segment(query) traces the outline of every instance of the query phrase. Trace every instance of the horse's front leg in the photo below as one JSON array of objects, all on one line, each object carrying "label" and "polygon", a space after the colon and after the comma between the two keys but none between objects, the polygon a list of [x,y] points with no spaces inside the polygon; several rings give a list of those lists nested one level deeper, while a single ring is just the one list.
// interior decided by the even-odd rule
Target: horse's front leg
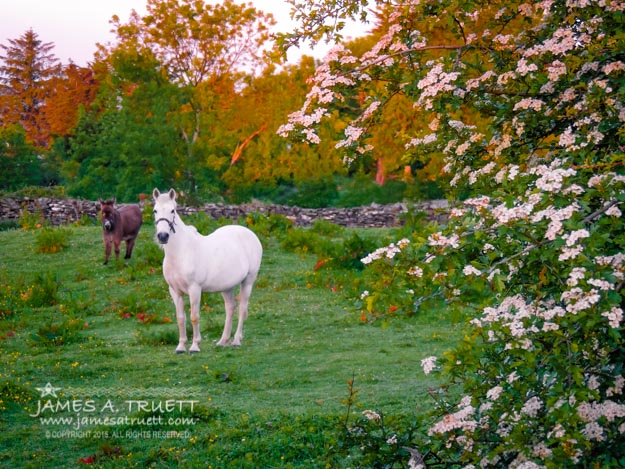
[{"label": "horse's front leg", "polygon": [[111,253],[112,245],[112,241],[110,237],[104,236],[103,239],[104,244],[105,248],[105,259],[103,264],[107,266],[109,259]]},{"label": "horse's front leg", "polygon": [[190,309],[190,314],[193,330],[193,342],[188,352],[195,353],[200,351],[199,346],[201,341],[200,324],[200,305],[202,292],[200,286],[194,286],[189,289]]},{"label": "horse's front leg", "polygon": [[186,351],[187,334],[186,331],[186,318],[184,308],[184,298],[182,294],[176,291],[170,287],[169,290],[175,306],[178,327],[179,329],[179,343],[176,349],[176,353],[185,353]]},{"label": "horse's front leg", "polygon": [[232,328],[233,316],[236,302],[235,301],[234,288],[228,291],[222,292],[222,296],[224,300],[226,317],[225,318],[224,328],[221,339],[217,343],[218,346],[225,346],[229,345]]}]

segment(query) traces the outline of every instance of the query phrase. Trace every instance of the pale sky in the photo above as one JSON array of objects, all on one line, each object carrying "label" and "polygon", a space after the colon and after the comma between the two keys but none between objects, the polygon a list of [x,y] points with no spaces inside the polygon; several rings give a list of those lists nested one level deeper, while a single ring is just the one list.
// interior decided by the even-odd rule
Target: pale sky
[{"label": "pale sky", "polygon": [[[96,43],[104,44],[114,40],[109,21],[113,15],[117,15],[124,24],[134,8],[142,16],[145,12],[146,0],[0,0],[0,44],[9,45],[8,40],[20,38],[27,30],[32,28],[44,43],[52,42],[55,47],[51,52],[65,65],[71,61],[81,66],[85,66],[91,61],[96,50]],[[290,5],[282,0],[254,0],[250,2],[258,9],[272,14],[278,23],[276,31],[284,32],[289,31],[293,24],[290,19]],[[320,58],[326,53],[329,47],[323,44],[313,51],[306,49],[302,51],[289,50],[289,61],[297,62],[302,53]],[[371,26],[354,24],[343,31],[345,36],[355,37],[365,34]]]}]

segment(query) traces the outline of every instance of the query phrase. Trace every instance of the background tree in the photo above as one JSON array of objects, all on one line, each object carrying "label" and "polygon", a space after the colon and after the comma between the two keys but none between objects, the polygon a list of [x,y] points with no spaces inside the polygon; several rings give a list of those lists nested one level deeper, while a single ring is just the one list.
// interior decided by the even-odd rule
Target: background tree
[{"label": "background tree", "polygon": [[[261,76],[251,77],[247,85],[238,93],[231,122],[241,127],[234,133],[248,137],[257,133],[240,152],[224,174],[223,179],[231,193],[244,197],[251,195],[269,195],[279,198],[293,189],[294,184],[331,178],[337,174],[342,174],[346,172],[338,153],[334,151],[329,140],[323,145],[311,146],[287,142],[277,136],[276,131],[288,115],[305,96],[307,88],[307,79],[314,71],[314,60],[305,56],[298,65],[291,65],[280,70],[267,69]],[[246,139],[240,139],[238,144],[244,143]],[[242,120],[236,116],[246,116]]]},{"label": "background tree", "polygon": [[81,67],[71,63],[63,67],[60,75],[53,77],[50,81],[50,93],[41,106],[41,112],[52,137],[63,137],[69,135],[72,131],[76,127],[81,109],[88,108],[94,100],[99,87],[99,83],[95,76],[95,72],[91,68]]},{"label": "background tree", "polygon": [[50,93],[52,80],[60,74],[60,67],[58,61],[51,52],[54,44],[42,42],[34,31],[30,29],[17,39],[9,39],[9,45],[0,45],[4,53],[0,57],[1,62],[0,69],[0,121],[2,125],[20,124],[26,132],[27,140],[41,148],[47,147],[50,142],[50,131],[48,123],[45,119],[42,110]]},{"label": "background tree", "polygon": [[180,182],[176,177],[176,169],[179,165],[180,143],[176,129],[169,122],[170,114],[177,109],[181,98],[177,88],[167,81],[159,71],[158,64],[150,54],[142,55],[138,51],[127,49],[112,56],[108,63],[97,62],[98,80],[101,84],[97,98],[89,109],[82,113],[75,130],[66,140],[68,144],[61,151],[63,160],[62,171],[70,195],[92,199],[114,196],[121,201],[136,201],[139,193],[147,193],[155,186],[178,186]]},{"label": "background tree", "polygon": [[[211,131],[220,118],[220,113],[228,110],[243,75],[252,73],[264,63],[263,49],[269,38],[268,28],[274,24],[273,18],[248,5],[235,3],[230,0],[214,5],[188,0],[148,0],[147,13],[143,18],[134,13],[127,24],[122,24],[116,16],[113,20],[113,25],[117,33],[119,42],[116,47],[108,51],[102,50],[103,54],[111,56],[126,50],[137,50],[143,56],[150,54],[158,64],[159,71],[172,83],[179,86],[182,97],[178,111],[171,113],[170,122],[176,126],[186,146],[186,160],[182,169],[188,181],[187,190],[195,191],[199,181],[194,180],[207,166],[217,169],[227,166],[229,153],[235,148],[223,148],[224,141],[219,134],[217,139]],[[207,154],[208,149],[214,150]]]},{"label": "background tree", "polygon": [[0,128],[0,190],[12,191],[30,185],[45,185],[45,180],[40,159],[35,148],[26,141],[24,130],[20,125],[8,125]]}]

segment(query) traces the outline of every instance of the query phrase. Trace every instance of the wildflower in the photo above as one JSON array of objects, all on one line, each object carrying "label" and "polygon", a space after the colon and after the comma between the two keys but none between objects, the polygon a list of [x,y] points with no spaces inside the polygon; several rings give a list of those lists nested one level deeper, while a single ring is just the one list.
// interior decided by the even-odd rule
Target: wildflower
[{"label": "wildflower", "polygon": [[377,412],[370,410],[366,410],[361,413],[368,419],[368,420],[377,422],[380,421],[381,417]]},{"label": "wildflower", "polygon": [[623,319],[623,311],[621,308],[613,307],[610,311],[602,313],[602,316],[608,318],[610,327],[615,328],[615,329],[619,328]]},{"label": "wildflower", "polygon": [[463,270],[463,274],[466,276],[474,275],[477,276],[481,276],[482,272],[471,265],[466,265]]},{"label": "wildflower", "polygon": [[426,375],[433,371],[436,367],[436,363],[437,357],[435,356],[431,356],[421,360],[421,365],[423,369],[423,370]]},{"label": "wildflower", "polygon": [[543,404],[540,398],[535,396],[526,401],[521,410],[521,412],[531,417],[536,417]]},{"label": "wildflower", "polygon": [[498,399],[504,389],[500,386],[495,386],[488,391],[486,395],[488,399],[492,400],[494,401]]}]

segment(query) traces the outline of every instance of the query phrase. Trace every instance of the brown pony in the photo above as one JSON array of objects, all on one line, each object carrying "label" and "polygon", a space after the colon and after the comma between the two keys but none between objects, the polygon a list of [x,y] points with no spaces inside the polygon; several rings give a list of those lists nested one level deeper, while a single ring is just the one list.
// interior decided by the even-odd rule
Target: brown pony
[{"label": "brown pony", "polygon": [[120,247],[122,240],[126,242],[126,248],[125,259],[130,259],[134,245],[142,223],[142,215],[141,208],[137,204],[121,206],[118,210],[115,207],[115,199],[105,201],[99,198],[101,212],[103,231],[103,238],[105,249],[105,257],[104,266],[108,263],[111,252],[112,245],[114,245],[115,255],[116,259],[119,259]]}]

